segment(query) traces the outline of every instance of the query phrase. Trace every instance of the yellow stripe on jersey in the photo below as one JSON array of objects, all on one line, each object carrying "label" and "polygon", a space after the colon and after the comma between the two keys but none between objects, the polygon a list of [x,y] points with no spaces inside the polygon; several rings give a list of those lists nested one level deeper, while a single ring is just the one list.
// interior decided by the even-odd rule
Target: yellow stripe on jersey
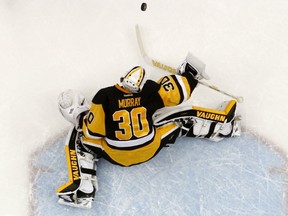
[{"label": "yellow stripe on jersey", "polygon": [[104,136],[106,135],[105,120],[105,113],[102,104],[96,104],[92,103],[90,110],[90,112],[85,117],[83,121],[83,131],[84,135],[91,138],[96,135],[98,135],[96,134]]},{"label": "yellow stripe on jersey", "polygon": [[157,127],[157,131],[158,129],[161,133],[161,139],[163,139],[167,136],[169,135],[175,130],[179,128],[175,122],[170,122],[172,123],[169,123],[159,127]]},{"label": "yellow stripe on jersey", "polygon": [[158,92],[162,99],[165,106],[173,106],[177,105],[190,98],[191,93],[191,89],[188,81],[186,77],[177,75],[173,75],[169,76],[165,76],[157,83],[161,83],[161,87],[159,91]]},{"label": "yellow stripe on jersey", "polygon": [[130,94],[132,93],[128,90],[126,89],[125,89],[118,84],[116,84],[115,87],[119,90],[125,93]]},{"label": "yellow stripe on jersey", "polygon": [[[159,128],[156,128],[156,133],[154,138],[148,145],[131,150],[118,149],[112,148],[108,145],[104,138],[103,139],[95,140],[89,140],[92,142],[95,144],[95,148],[101,146],[102,148],[109,157],[115,162],[121,165],[125,166],[129,166],[137,164],[142,163],[151,159],[155,155],[159,148],[161,143],[161,136],[162,138],[168,135],[174,131],[179,127],[176,123],[170,123],[172,124],[165,125]],[[91,142],[89,145],[93,146]]]}]

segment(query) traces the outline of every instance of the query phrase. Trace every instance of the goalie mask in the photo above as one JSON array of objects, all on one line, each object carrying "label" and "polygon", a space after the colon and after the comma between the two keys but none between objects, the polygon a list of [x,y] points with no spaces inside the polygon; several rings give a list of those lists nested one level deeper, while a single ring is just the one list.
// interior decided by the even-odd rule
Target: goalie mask
[{"label": "goalie mask", "polygon": [[146,77],[145,70],[144,68],[140,66],[135,66],[137,67],[132,68],[125,76],[121,78],[121,82],[123,87],[133,93],[137,93],[141,91],[146,81]]}]

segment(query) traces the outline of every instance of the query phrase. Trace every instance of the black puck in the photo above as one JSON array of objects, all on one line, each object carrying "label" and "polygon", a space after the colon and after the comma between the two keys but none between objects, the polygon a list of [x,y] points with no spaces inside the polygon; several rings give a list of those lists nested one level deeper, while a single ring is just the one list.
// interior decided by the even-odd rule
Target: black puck
[{"label": "black puck", "polygon": [[147,7],[147,4],[146,3],[142,3],[141,8],[142,11],[146,11]]}]

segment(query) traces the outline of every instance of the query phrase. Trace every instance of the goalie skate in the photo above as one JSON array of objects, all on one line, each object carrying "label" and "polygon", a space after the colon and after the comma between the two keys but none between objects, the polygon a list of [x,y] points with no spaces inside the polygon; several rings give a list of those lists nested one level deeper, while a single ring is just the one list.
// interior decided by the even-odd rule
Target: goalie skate
[{"label": "goalie skate", "polygon": [[79,190],[78,189],[77,193],[63,194],[59,195],[60,199],[59,197],[58,203],[64,205],[80,208],[89,209],[92,207],[92,203],[94,200],[95,192],[95,188],[94,191],[92,193],[88,194],[84,193]]}]

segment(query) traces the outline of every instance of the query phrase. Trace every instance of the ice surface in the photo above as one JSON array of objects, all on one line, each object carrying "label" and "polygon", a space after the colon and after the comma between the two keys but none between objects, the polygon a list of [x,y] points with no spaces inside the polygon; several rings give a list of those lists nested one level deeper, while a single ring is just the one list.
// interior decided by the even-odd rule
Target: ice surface
[{"label": "ice surface", "polygon": [[235,215],[242,216],[285,216],[285,195],[287,191],[287,173],[276,172],[274,171],[284,169],[285,161],[281,156],[255,137],[247,133],[240,137],[227,139],[219,143],[212,142],[208,140],[189,138],[179,138],[175,144],[163,149],[157,156],[148,162],[140,165],[129,167],[122,167],[111,164],[103,159],[99,161],[97,172],[99,187],[92,209],[89,210],[63,206],[57,203],[56,188],[68,181],[66,162],[64,152],[64,138],[59,139],[56,143],[51,144],[35,155],[32,172],[36,177],[33,182],[34,201],[33,216],[43,216],[90,215],[108,216],[121,215],[139,215],[143,216],[158,215],[180,216],[184,215],[227,216]]}]

